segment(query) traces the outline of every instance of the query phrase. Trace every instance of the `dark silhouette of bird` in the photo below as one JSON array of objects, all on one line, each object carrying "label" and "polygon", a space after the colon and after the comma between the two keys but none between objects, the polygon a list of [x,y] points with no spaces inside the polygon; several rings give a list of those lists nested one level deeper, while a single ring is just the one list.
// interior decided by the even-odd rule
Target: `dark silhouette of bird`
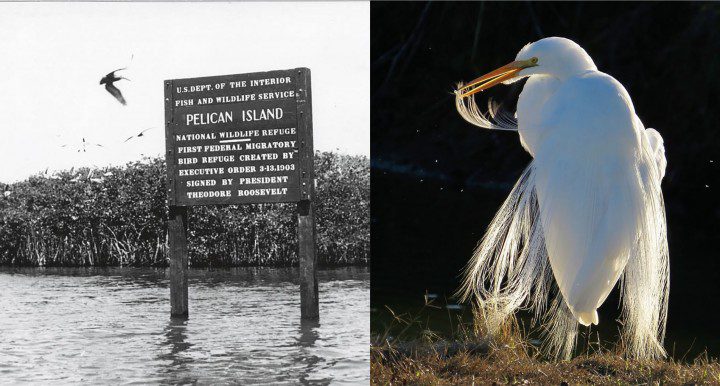
[{"label": "dark silhouette of bird", "polygon": [[100,84],[105,84],[105,89],[118,100],[121,104],[126,105],[126,101],[122,95],[121,91],[116,87],[114,86],[114,82],[124,79],[130,81],[126,78],[121,76],[116,76],[114,72],[125,70],[125,68],[121,68],[116,70],[109,73],[104,77],[100,80]]},{"label": "dark silhouette of bird", "polygon": [[142,130],[139,134],[128,137],[123,143],[127,142],[132,139],[136,137],[142,137],[146,131],[153,129],[154,128],[149,128]]}]

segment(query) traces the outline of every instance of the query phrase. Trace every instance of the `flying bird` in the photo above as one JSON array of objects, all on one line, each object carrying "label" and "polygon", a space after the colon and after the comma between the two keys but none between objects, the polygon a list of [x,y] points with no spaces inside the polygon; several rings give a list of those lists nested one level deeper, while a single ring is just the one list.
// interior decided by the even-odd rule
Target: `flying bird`
[{"label": "flying bird", "polygon": [[[557,357],[570,358],[577,337],[578,323],[587,326],[600,323],[597,311],[617,282],[621,282],[623,335],[628,355],[637,358],[657,358],[665,355],[663,344],[666,323],[669,288],[669,261],[664,204],[661,185],[666,166],[663,139],[656,130],[645,127],[637,115],[628,92],[617,80],[599,70],[584,49],[570,39],[551,37],[528,44],[520,50],[514,61],[466,84],[461,83],[456,91],[456,109],[466,121],[482,128],[518,131],[521,146],[534,157],[492,221],[466,268],[463,283],[458,293],[464,300],[473,299],[484,309],[490,332],[495,331],[517,308],[528,307],[535,311],[535,320],[543,320],[546,334],[545,351]],[[487,114],[478,109],[474,94],[501,83],[508,84],[529,77],[519,97],[516,114],[505,112],[491,102]]]},{"label": "flying bird", "polygon": [[[104,145],[97,143],[90,143],[83,137],[82,136],[81,142],[78,146],[76,150],[78,153],[81,152],[85,152],[87,151],[87,147],[88,145],[92,145],[98,147],[104,147]],[[62,148],[65,148],[71,145],[67,144],[64,144],[59,146]]]},{"label": "flying bird", "polygon": [[136,137],[141,137],[145,135],[143,134],[149,130],[154,129],[152,128],[148,128],[143,130],[138,134],[137,135],[133,135],[127,138],[123,143],[127,142],[132,139]]},{"label": "flying bird", "polygon": [[114,82],[124,79],[130,81],[126,78],[121,76],[116,76],[114,72],[125,70],[125,68],[121,68],[111,72],[101,79],[99,84],[105,84],[105,89],[119,101],[122,105],[126,105],[126,101],[123,96],[121,92],[118,88],[114,86]]},{"label": "flying bird", "polygon": [[[88,144],[83,136],[82,141],[82,151],[85,152],[86,152],[86,145]],[[97,143],[94,143],[90,145],[93,145],[99,147],[105,147],[101,144]],[[80,151],[79,149],[78,152]]]}]

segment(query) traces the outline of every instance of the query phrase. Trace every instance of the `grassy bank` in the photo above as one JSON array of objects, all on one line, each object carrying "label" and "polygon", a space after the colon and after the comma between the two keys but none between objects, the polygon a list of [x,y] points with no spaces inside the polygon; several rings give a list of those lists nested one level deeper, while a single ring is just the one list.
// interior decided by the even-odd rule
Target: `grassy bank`
[{"label": "grassy bank", "polygon": [[556,361],[543,356],[537,340],[527,338],[532,334],[527,333],[514,321],[508,322],[499,336],[489,339],[481,327],[458,320],[454,331],[448,336],[424,329],[420,333],[411,332],[424,323],[421,316],[394,315],[395,323],[385,333],[374,334],[371,349],[371,378],[373,384],[421,384],[426,385],[459,384],[476,385],[495,384],[582,385],[591,384],[609,385],[700,384],[720,384],[720,363],[704,354],[692,360],[681,354],[665,360],[640,361],[623,358],[622,348],[616,345],[589,342],[570,361]]},{"label": "grassy bank", "polygon": [[[6,187],[7,192],[0,197],[0,265],[33,266],[167,266],[167,216],[164,158],[148,158],[125,166],[96,169],[85,168],[68,170],[51,175],[37,175]],[[189,257],[193,267],[245,266],[289,266],[297,263],[295,204],[263,204],[235,206],[201,206],[191,208],[189,216]],[[369,161],[367,157],[342,155],[330,152],[316,152],[315,159],[317,186],[315,199],[318,258],[321,265],[369,265],[370,233],[370,200]]]},{"label": "grassy bank", "polygon": [[505,350],[496,350],[486,355],[475,355],[462,352],[452,356],[445,356],[440,353],[429,354],[413,357],[401,357],[383,361],[378,354],[373,354],[371,361],[371,376],[373,384],[424,384],[429,385],[454,384],[477,385],[492,384],[593,385],[720,384],[720,365],[716,362],[701,358],[689,363],[682,363],[674,361],[628,361],[619,356],[608,353],[598,353],[559,362],[546,361]]}]

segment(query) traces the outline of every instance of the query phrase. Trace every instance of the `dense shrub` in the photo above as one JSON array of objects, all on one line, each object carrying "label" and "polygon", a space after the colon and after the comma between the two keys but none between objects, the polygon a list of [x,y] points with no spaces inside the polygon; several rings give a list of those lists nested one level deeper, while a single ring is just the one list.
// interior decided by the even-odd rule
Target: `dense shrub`
[{"label": "dense shrub", "polygon": [[[165,191],[165,164],[162,158],[147,158],[124,166],[99,169],[83,168],[60,172],[52,176],[37,175],[7,187],[9,194],[0,196],[0,265],[82,266],[167,266],[167,211]],[[189,255],[192,266],[293,265],[297,262],[296,210],[294,204],[264,204],[235,206],[200,206],[191,208],[189,216]],[[340,155],[328,152],[316,152],[315,159],[317,185],[315,199],[318,259],[324,265],[368,264],[370,243],[369,207],[370,203],[369,162],[368,157]]]}]

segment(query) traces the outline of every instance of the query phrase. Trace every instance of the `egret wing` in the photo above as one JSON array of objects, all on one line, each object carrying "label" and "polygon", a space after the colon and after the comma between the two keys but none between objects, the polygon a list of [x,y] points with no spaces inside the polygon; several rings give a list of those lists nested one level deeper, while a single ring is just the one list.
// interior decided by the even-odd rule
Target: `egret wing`
[{"label": "egret wing", "polygon": [[545,105],[540,125],[544,127],[544,136],[535,155],[536,189],[547,251],[554,275],[566,303],[581,324],[598,324],[597,309],[604,301],[618,280],[629,258],[640,222],[642,202],[642,185],[635,160],[639,145],[635,129],[635,115],[628,97],[624,99],[622,86],[609,76],[602,74],[567,81]]},{"label": "egret wing", "polygon": [[640,222],[641,190],[631,158],[625,158],[616,153],[605,153],[579,147],[569,151],[564,145],[553,140],[546,143],[536,156],[535,169],[535,185],[548,255],[555,279],[568,306],[582,325],[598,324],[597,309],[604,301],[618,280],[628,260]]}]

